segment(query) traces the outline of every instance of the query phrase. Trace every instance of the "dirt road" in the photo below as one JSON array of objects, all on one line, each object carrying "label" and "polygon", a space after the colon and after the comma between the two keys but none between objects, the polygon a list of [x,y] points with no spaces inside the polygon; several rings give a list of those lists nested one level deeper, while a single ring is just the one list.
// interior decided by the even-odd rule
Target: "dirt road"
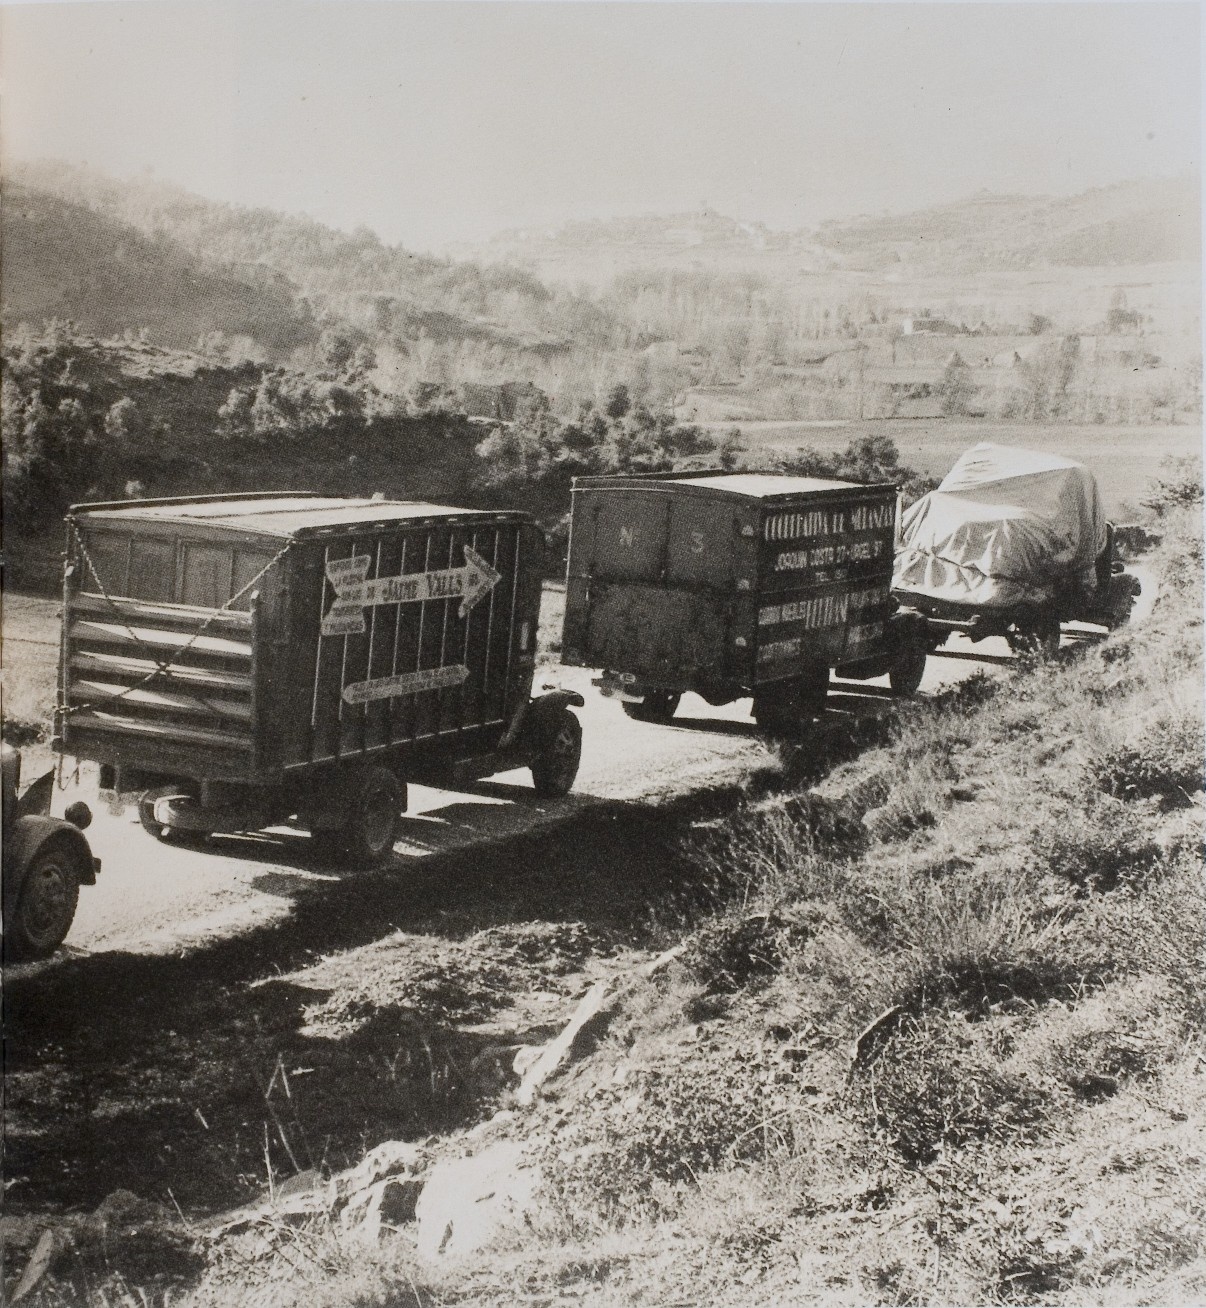
[{"label": "dirt road", "polygon": [[[402,876],[419,861],[574,819],[586,806],[603,801],[655,801],[735,784],[753,769],[771,764],[773,755],[749,717],[749,700],[715,709],[694,695],[686,695],[672,726],[635,723],[591,687],[589,671],[554,667],[538,680],[581,691],[584,746],[581,770],[572,795],[563,801],[542,801],[534,795],[527,770],[510,771],[462,793],[415,786],[391,867],[368,876]],[[112,812],[97,794],[94,769],[82,768],[80,778],[55,795],[54,811],[84,797],[96,815],[88,836],[104,867],[97,885],[84,891],[66,951],[176,952],[268,924],[290,914],[300,896],[337,892],[340,880],[354,874],[332,871],[313,856],[308,834],[284,826],[262,834],[214,837],[202,849],[160,844],[142,830],[132,806]],[[1008,655],[1004,642],[988,641],[972,659],[970,644],[931,660],[921,693],[930,693]],[[834,683],[828,713],[835,718],[881,713],[889,699],[885,680],[871,683]]]},{"label": "dirt road", "polygon": [[[538,672],[537,685],[559,685],[582,692],[583,759],[573,794],[563,801],[539,801],[525,769],[502,774],[462,794],[415,785],[392,864],[383,871],[358,875],[399,876],[422,860],[573,820],[584,808],[602,801],[657,801],[737,784],[752,770],[772,764],[773,754],[749,718],[749,700],[714,708],[693,694],[685,696],[672,726],[646,725],[626,718],[618,703],[604,700],[590,684],[591,673],[555,665]],[[336,892],[340,881],[353,874],[333,872],[314,857],[307,833],[285,827],[253,835],[213,837],[202,849],[159,844],[143,831],[132,806],[112,811],[97,794],[94,768],[84,767],[55,796],[53,811],[60,812],[77,797],[88,801],[96,816],[88,836],[104,867],[97,885],[84,891],[65,953],[110,950],[173,953],[269,924],[289,915],[301,896]],[[1013,661],[1004,640],[990,639],[975,646],[956,636],[929,662],[920,693],[929,695],[982,669],[993,670]],[[885,677],[872,683],[835,682],[829,700],[829,718],[858,718],[883,712],[889,697]],[[1134,617],[1141,621],[1153,600],[1154,580],[1143,574],[1144,590]]]}]

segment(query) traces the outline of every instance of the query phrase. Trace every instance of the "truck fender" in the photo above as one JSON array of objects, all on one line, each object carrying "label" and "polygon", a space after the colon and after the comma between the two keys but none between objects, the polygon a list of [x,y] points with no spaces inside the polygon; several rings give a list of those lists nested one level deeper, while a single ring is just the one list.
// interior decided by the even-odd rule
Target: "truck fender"
[{"label": "truck fender", "polygon": [[559,689],[548,692],[528,701],[508,731],[504,746],[515,744],[534,744],[540,740],[542,732],[554,721],[558,712],[564,708],[584,706],[584,697],[578,692]]},{"label": "truck fender", "polygon": [[95,884],[99,860],[94,859],[88,841],[77,827],[65,820],[41,815],[27,815],[16,818],[5,838],[4,862],[22,873],[37,853],[52,841],[60,841],[68,846],[78,866],[81,885]]}]

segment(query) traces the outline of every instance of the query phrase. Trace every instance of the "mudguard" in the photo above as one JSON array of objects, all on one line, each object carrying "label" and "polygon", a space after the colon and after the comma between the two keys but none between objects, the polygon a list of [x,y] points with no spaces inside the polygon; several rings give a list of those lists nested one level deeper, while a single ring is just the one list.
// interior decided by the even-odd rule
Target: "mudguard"
[{"label": "mudguard", "polygon": [[5,837],[4,862],[6,896],[13,896],[19,893],[25,872],[35,855],[51,841],[59,840],[67,845],[76,861],[81,885],[95,885],[98,861],[94,860],[88,841],[78,828],[65,820],[41,815],[26,815],[15,818]]},{"label": "mudguard", "polygon": [[542,734],[554,721],[558,712],[564,708],[584,706],[585,700],[579,692],[557,689],[543,694],[528,701],[521,713],[513,723],[500,747],[535,748],[541,743]]}]

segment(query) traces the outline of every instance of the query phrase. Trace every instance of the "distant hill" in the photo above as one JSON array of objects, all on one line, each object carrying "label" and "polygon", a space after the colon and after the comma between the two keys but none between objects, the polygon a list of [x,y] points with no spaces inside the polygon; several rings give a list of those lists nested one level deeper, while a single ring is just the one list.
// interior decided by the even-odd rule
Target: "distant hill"
[{"label": "distant hill", "polygon": [[1199,196],[1196,178],[1131,181],[1061,198],[981,193],[962,201],[901,214],[870,216],[830,221],[815,230],[775,231],[758,222],[743,222],[708,209],[686,214],[654,215],[571,222],[550,229],[514,229],[499,233],[487,246],[465,247],[466,255],[522,260],[548,276],[581,274],[601,283],[609,274],[638,266],[709,266],[770,272],[785,267],[817,271],[846,268],[875,271],[966,273],[1065,266],[1118,266],[1199,260]]},{"label": "distant hill", "polygon": [[875,269],[897,265],[965,272],[1052,266],[1114,266],[1199,260],[1200,256],[1200,196],[1196,179],[1180,178],[1127,182],[1065,198],[981,194],[959,202],[904,214],[826,223],[816,233],[816,242],[843,262]]},{"label": "distant hill", "polygon": [[109,337],[143,329],[162,346],[187,347],[212,331],[254,339],[270,355],[279,356],[317,339],[318,329],[296,287],[285,277],[263,266],[235,270],[199,258],[164,233],[147,235],[123,220],[12,181],[6,184],[2,218],[3,261],[2,292],[3,321],[8,328],[22,321],[36,324],[51,318],[70,319],[92,334]]},{"label": "distant hill", "polygon": [[[531,274],[515,267],[482,266],[425,256],[385,243],[365,227],[347,234],[304,217],[214,202],[156,180],[117,180],[83,168],[53,162],[16,165],[11,172],[34,212],[31,221],[14,221],[12,237],[22,270],[13,279],[13,313],[57,304],[88,275],[91,284],[130,283],[133,311],[156,298],[133,288],[143,259],[178,280],[192,260],[192,273],[234,277],[253,286],[288,287],[299,316],[347,325],[373,339],[383,332],[403,340],[480,341],[508,351],[547,353],[567,348],[566,323],[572,320],[576,335],[606,335],[610,326],[602,313],[551,290]],[[105,327],[151,325],[113,312]],[[179,335],[168,338],[152,326],[153,338],[179,344]],[[116,260],[106,259],[106,247],[116,245]],[[58,273],[55,266],[65,258],[68,272]],[[175,307],[164,314],[165,320],[180,313]]]}]

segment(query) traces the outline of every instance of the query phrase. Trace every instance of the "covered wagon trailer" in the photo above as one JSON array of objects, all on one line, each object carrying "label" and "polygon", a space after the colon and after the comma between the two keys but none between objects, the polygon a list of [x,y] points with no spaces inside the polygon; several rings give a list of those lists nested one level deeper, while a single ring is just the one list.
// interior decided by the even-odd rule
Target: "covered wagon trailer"
[{"label": "covered wagon trailer", "polygon": [[74,506],[68,517],[57,736],[61,750],[102,764],[102,785],[147,790],[139,805],[145,827],[158,836],[252,830],[295,816],[336,853],[362,862],[380,859],[392,845],[409,780],[447,783],[528,765],[540,794],[568,792],[578,766],[581,728],[568,707],[583,700],[571,691],[531,698],[544,545],[543,535],[524,513],[465,510],[422,503],[295,494],[256,494]]},{"label": "covered wagon trailer", "polygon": [[767,474],[695,473],[577,478],[574,483],[562,656],[565,663],[605,669],[598,684],[604,695],[620,699],[631,717],[663,721],[671,718],[683,691],[694,691],[715,705],[752,694],[754,716],[763,726],[784,727],[823,709],[830,669],[860,679],[889,673],[897,690],[915,691],[924,669],[923,623],[914,641],[914,623],[897,624],[890,593],[897,511],[896,487]]}]

